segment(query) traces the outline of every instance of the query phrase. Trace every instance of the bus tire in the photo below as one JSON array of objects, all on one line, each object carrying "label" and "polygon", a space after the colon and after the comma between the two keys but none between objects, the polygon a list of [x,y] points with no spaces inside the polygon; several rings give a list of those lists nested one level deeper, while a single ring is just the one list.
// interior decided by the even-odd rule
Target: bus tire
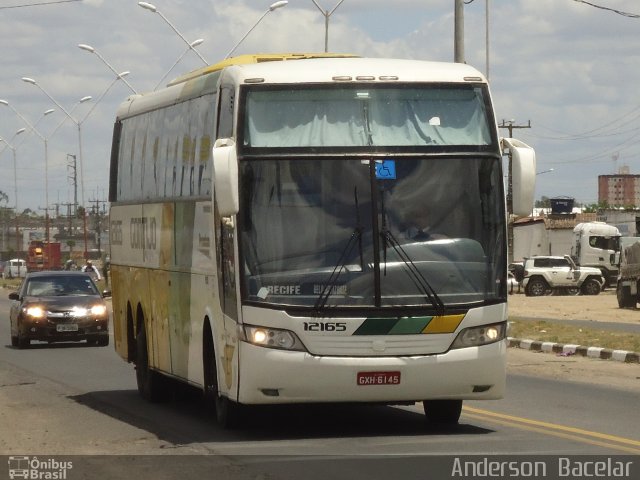
[{"label": "bus tire", "polygon": [[145,400],[156,403],[166,400],[166,389],[163,377],[149,367],[147,342],[145,328],[142,326],[136,338],[136,361],[135,363],[137,384],[139,393]]},{"label": "bus tire", "polygon": [[203,348],[204,398],[207,408],[214,410],[217,424],[225,429],[233,429],[239,426],[240,416],[240,405],[224,396],[220,395],[218,382],[215,349],[210,328],[207,323],[204,330]]},{"label": "bus tire", "polygon": [[423,400],[423,406],[426,418],[429,423],[444,425],[451,425],[458,424],[462,408],[462,400]]}]

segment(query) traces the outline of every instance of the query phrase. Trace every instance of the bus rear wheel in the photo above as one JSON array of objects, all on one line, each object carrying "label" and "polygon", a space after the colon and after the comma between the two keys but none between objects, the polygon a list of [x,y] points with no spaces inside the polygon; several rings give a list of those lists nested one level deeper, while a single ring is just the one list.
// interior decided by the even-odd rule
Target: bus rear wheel
[{"label": "bus rear wheel", "polygon": [[454,425],[458,423],[461,413],[463,400],[424,400],[423,404],[426,420],[430,423],[444,425]]},{"label": "bus rear wheel", "polygon": [[135,363],[137,384],[140,395],[146,400],[152,402],[160,402],[166,400],[167,396],[167,389],[165,380],[159,373],[152,370],[149,365],[147,342],[145,329],[143,325],[136,338],[136,361]]}]

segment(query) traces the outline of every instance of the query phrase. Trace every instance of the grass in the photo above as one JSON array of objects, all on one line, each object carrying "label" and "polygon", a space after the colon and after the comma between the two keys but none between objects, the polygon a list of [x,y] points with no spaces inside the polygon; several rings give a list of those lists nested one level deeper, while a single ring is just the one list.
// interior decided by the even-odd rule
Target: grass
[{"label": "grass", "polygon": [[0,279],[0,287],[12,291],[17,289],[21,282],[21,279],[17,278],[11,279],[7,279],[4,278]]},{"label": "grass", "polygon": [[618,332],[593,328],[588,328],[544,321],[510,321],[510,328],[508,333],[510,337],[563,344],[574,344],[591,347],[598,347],[635,352],[640,352],[640,335],[626,332]]}]

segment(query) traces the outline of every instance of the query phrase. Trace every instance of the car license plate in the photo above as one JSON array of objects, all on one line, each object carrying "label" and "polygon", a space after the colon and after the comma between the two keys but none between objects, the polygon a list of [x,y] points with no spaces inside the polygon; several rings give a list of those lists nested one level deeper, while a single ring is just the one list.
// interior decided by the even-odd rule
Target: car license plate
[{"label": "car license plate", "polygon": [[357,377],[357,386],[380,385],[396,385],[400,384],[401,374],[399,371],[381,371],[377,372],[358,372]]},{"label": "car license plate", "polygon": [[58,324],[56,327],[56,331],[59,332],[73,332],[78,331],[78,325],[76,324]]}]

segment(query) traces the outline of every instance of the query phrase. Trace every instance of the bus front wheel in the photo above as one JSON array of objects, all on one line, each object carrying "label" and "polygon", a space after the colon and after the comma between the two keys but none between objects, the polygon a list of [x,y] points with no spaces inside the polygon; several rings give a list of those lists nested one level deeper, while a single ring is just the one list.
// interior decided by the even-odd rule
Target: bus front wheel
[{"label": "bus front wheel", "polygon": [[423,406],[426,418],[429,423],[445,425],[453,425],[458,423],[461,413],[463,400],[423,400]]},{"label": "bus front wheel", "polygon": [[240,414],[240,405],[224,396],[220,395],[219,391],[217,375],[215,349],[214,349],[212,336],[210,331],[205,333],[203,349],[204,392],[205,401],[208,408],[215,408],[216,421],[223,429],[232,429],[239,426]]}]

